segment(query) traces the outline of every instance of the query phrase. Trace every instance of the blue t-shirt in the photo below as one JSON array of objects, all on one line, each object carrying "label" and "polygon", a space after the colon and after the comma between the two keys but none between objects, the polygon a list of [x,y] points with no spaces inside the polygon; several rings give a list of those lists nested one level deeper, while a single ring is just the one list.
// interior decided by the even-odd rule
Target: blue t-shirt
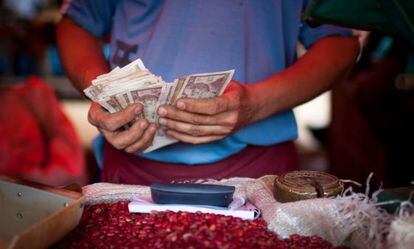
[{"label": "blue t-shirt", "polygon": [[[296,45],[299,40],[306,48],[322,37],[338,35],[350,35],[349,30],[329,25],[323,25],[313,29],[301,21],[301,14],[307,2],[300,0],[177,0],[164,1],[160,0],[73,0],[63,7],[63,12],[79,25],[98,37],[109,35],[111,48],[110,63],[112,67],[125,65],[137,58],[141,58],[149,70],[169,81],[184,75],[235,69],[234,79],[244,84],[251,84],[265,79],[270,76],[283,70],[294,63],[296,56]],[[266,146],[297,139],[297,128],[293,112],[289,110],[248,126],[220,141],[204,144],[194,145],[179,143],[140,156],[159,161],[192,165],[215,162],[238,152],[248,145]]]}]

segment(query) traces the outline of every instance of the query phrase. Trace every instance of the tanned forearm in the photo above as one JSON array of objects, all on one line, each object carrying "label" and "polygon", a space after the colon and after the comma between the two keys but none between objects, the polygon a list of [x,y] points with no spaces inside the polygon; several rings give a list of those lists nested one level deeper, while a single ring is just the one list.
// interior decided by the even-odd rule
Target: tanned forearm
[{"label": "tanned forearm", "polygon": [[[109,68],[108,64],[103,54],[100,40],[85,30],[78,26],[68,18],[63,18],[58,25],[57,30],[57,37],[58,47],[62,62],[67,75],[75,86],[80,90],[82,90],[90,85],[91,81],[97,76],[108,72]],[[123,150],[129,153],[134,153],[142,151],[149,147],[152,143],[157,127],[155,124],[149,124],[145,118],[133,123],[127,130],[120,130],[120,128],[130,123],[142,114],[143,106],[139,103],[132,104],[125,109],[116,113],[110,113],[105,110],[97,103],[92,103],[88,113],[88,121],[98,129],[105,138],[107,142],[113,145],[116,149]]]},{"label": "tanned forearm", "polygon": [[101,41],[96,37],[77,25],[68,17],[63,17],[57,26],[57,44],[59,53],[63,67],[67,75],[75,87],[81,90],[89,86],[91,81],[99,75],[108,72],[109,68],[108,64],[103,54]]},{"label": "tanned forearm", "polygon": [[330,88],[336,83],[341,81],[351,69],[357,57],[359,45],[356,38],[350,37],[330,37],[322,39],[312,46],[313,47],[293,65],[282,72],[274,75],[261,82],[249,86],[249,94],[252,103],[256,105],[256,112],[251,123],[268,117],[274,114],[290,109],[307,101],[317,96]]}]

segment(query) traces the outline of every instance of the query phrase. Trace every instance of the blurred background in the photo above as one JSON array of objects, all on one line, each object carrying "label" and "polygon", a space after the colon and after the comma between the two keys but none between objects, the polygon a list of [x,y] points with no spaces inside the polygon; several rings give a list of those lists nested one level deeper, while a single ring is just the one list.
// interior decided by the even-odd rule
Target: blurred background
[{"label": "blurred background", "polygon": [[[87,122],[87,113],[90,103],[70,84],[61,67],[55,44],[55,26],[60,18],[59,9],[62,1],[50,0],[0,0],[0,100],[1,104],[0,117],[0,174],[18,176],[56,186],[60,186],[75,182],[81,184],[91,183],[97,179],[98,168],[92,149],[92,142],[99,132]],[[355,31],[364,47],[361,57],[349,78],[343,82],[339,82],[333,90],[295,109],[300,137],[296,142],[301,158],[301,168],[331,172],[341,178],[364,182],[371,171],[374,173],[373,184],[378,187],[381,182],[386,187],[408,186],[414,178],[414,160],[412,155],[414,151],[414,104],[413,91],[398,90],[394,83],[395,77],[404,71],[405,59],[409,47],[402,41],[381,34]],[[307,52],[298,43],[298,57]],[[109,56],[109,48],[104,46],[105,53]]]}]

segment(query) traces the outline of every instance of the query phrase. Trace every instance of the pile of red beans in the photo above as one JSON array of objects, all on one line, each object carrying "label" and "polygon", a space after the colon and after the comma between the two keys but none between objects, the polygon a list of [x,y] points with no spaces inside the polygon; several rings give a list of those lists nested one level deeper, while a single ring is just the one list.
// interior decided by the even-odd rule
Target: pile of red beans
[{"label": "pile of red beans", "polygon": [[261,219],[251,221],[227,216],[210,214],[179,212],[159,212],[148,214],[128,213],[128,202],[122,201],[114,204],[101,204],[90,206],[86,206],[80,222],[76,229],[53,247],[56,248],[174,248],[254,248],[295,249],[304,248],[308,249],[317,248],[342,248],[333,246],[328,242],[316,236],[306,237],[295,235],[283,240],[276,234],[267,229],[265,221]]}]

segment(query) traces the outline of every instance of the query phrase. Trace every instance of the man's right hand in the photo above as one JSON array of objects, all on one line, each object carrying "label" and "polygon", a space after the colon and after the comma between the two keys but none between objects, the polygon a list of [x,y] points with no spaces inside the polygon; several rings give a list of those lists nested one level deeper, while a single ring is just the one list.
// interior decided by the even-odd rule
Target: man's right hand
[{"label": "man's right hand", "polygon": [[146,119],[141,119],[135,122],[127,129],[123,131],[122,127],[135,119],[143,111],[143,106],[139,103],[128,106],[127,108],[119,112],[111,114],[96,103],[92,103],[88,113],[88,121],[93,125],[97,127],[99,131],[103,134],[107,141],[117,149],[130,153],[140,152],[151,146],[157,127],[155,124],[149,124]]}]

